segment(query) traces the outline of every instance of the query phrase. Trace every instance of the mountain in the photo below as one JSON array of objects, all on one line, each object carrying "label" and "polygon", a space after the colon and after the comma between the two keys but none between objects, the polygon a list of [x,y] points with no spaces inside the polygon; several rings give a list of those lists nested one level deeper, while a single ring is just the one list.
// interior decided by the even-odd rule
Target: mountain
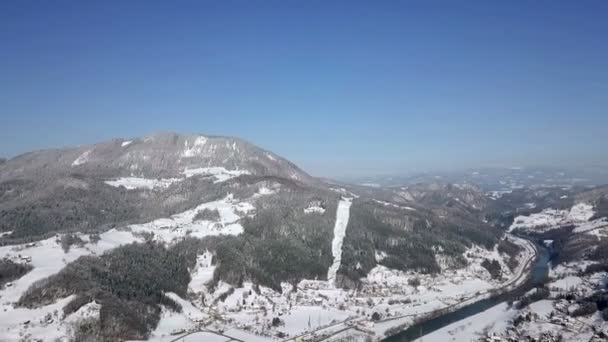
[{"label": "mountain", "polygon": [[503,191],[521,188],[578,186],[592,186],[606,184],[608,180],[608,173],[605,166],[587,167],[574,166],[569,168],[549,167],[494,167],[478,168],[459,171],[414,173],[407,175],[389,175],[351,179],[350,181],[354,183],[386,187],[407,186],[415,184],[438,182],[456,184],[473,184],[486,191]]},{"label": "mountain", "polygon": [[[164,133],[141,138],[119,139],[88,146],[31,152],[0,163],[0,257],[0,328],[10,341],[27,338],[66,338],[79,341],[109,341],[141,339],[168,340],[182,329],[192,332],[204,326],[217,332],[229,330],[246,341],[308,334],[329,324],[349,330],[348,317],[366,321],[373,318],[412,317],[407,313],[426,303],[433,308],[458,303],[459,298],[520,281],[525,264],[535,256],[523,240],[504,233],[528,201],[537,201],[539,210],[565,195],[559,190],[489,194],[474,185],[432,182],[392,187],[370,187],[314,178],[284,158],[236,138]],[[390,334],[405,321],[395,320],[392,324],[378,325],[375,340]],[[570,202],[591,200],[590,194],[577,198],[581,191],[569,190]],[[592,198],[599,211],[605,206],[600,190]]]},{"label": "mountain", "polygon": [[311,183],[315,180],[290,162],[270,152],[237,138],[196,135],[181,135],[173,133],[162,133],[140,138],[127,140],[118,139],[108,142],[74,148],[40,151],[23,154],[8,161],[0,171],[0,180],[4,181],[12,179],[26,179],[39,176],[44,178],[55,176],[74,174],[83,174],[99,177],[121,177],[134,176],[146,178],[164,178],[183,177],[187,170],[220,166],[228,170],[242,170],[249,174],[281,177]]},{"label": "mountain", "polygon": [[[304,184],[314,184],[316,180],[283,158],[236,138],[183,135],[165,133],[132,140],[120,139],[83,147],[32,152],[13,158],[0,165],[0,215],[3,219],[0,225],[0,230],[14,232],[7,238],[36,240],[57,231],[82,231],[97,230],[101,226],[132,222],[156,218],[160,214],[172,214],[198,203],[196,196],[213,197],[215,192],[221,193],[228,183],[223,182],[242,175],[244,179],[256,179],[260,177],[275,177]],[[147,198],[145,202],[140,201],[142,195],[129,189],[152,190],[144,193]]]},{"label": "mountain", "polygon": [[430,207],[443,207],[462,206],[463,208],[476,209],[481,210],[486,204],[487,198],[480,188],[469,183],[461,184],[440,183],[435,181],[428,183],[417,183],[412,185],[394,188],[394,192],[399,196],[406,200],[414,201],[423,205]]}]

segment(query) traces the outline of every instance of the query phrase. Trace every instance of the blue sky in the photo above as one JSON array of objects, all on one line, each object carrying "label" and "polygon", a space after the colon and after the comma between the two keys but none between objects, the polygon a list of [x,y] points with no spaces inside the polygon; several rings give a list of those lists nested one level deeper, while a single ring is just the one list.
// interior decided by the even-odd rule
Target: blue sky
[{"label": "blue sky", "polygon": [[1,1],[0,10],[0,155],[10,157],[29,150],[97,142],[115,137],[136,137],[158,131],[192,132],[238,136],[287,157],[313,174],[331,177],[489,166],[536,165],[588,165],[608,162],[608,19],[608,1],[427,1],[423,2],[405,1],[179,1],[175,2],[123,1]]}]

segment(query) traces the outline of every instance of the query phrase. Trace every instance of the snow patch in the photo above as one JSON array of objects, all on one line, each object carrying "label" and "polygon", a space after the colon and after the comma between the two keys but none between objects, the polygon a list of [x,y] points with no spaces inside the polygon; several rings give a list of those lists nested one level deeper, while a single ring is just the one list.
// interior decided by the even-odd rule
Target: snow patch
[{"label": "snow patch", "polygon": [[96,302],[97,301],[93,301],[86,304],[81,307],[75,312],[66,317],[65,321],[74,323],[83,319],[94,318],[98,319],[100,315],[101,305]]},{"label": "snow patch", "polygon": [[[91,254],[91,251],[88,245],[82,248],[73,246],[66,254],[58,241],[57,237],[53,237],[33,243],[18,245],[4,246],[0,247],[0,257],[4,257],[19,262],[27,261],[34,268],[22,277],[14,281],[10,287],[6,287],[0,291],[1,305],[9,304],[6,300],[17,300],[28,289],[30,285],[39,280],[50,276],[60,271],[66,265],[81,256]],[[99,236],[103,238],[103,234]]]},{"label": "snow patch", "polygon": [[[83,247],[72,246],[66,254],[55,237],[27,244],[6,246],[0,247],[0,256],[18,262],[26,262],[33,266],[32,270],[20,278],[12,282],[12,286],[0,289],[0,322],[1,340],[14,341],[21,340],[28,334],[32,337],[42,337],[46,340],[52,341],[67,336],[67,330],[69,323],[80,318],[96,315],[95,303],[87,304],[64,320],[58,313],[62,313],[62,308],[75,297],[72,296],[62,299],[52,304],[35,309],[17,308],[13,305],[33,283],[57,273],[68,264],[81,256],[90,255],[98,255],[110,249],[139,240],[129,232],[112,229],[100,235],[100,240],[95,244],[88,242]],[[84,241],[88,241],[88,235],[78,234]],[[27,321],[31,322],[28,324],[22,324]]]},{"label": "snow patch", "polygon": [[543,230],[550,229],[563,223],[569,212],[565,210],[558,210],[549,208],[551,209],[546,209],[539,213],[535,213],[528,216],[521,216],[516,217],[512,225],[510,226],[509,231],[511,231],[517,228],[528,228],[538,230]]},{"label": "snow patch", "polygon": [[70,296],[65,298],[57,300],[55,303],[34,309],[5,307],[0,312],[0,340],[5,341],[35,341],[42,337],[41,341],[66,341],[68,337],[68,324],[62,322],[62,315],[63,307],[69,303],[76,296]]},{"label": "snow patch", "polygon": [[506,303],[502,303],[482,312],[451,324],[415,340],[417,342],[439,342],[462,341],[476,341],[487,333],[503,333],[519,312],[514,309],[510,309]]},{"label": "snow patch", "polygon": [[336,214],[336,220],[334,228],[334,237],[332,243],[332,254],[334,258],[333,262],[328,271],[328,281],[333,284],[335,283],[336,274],[340,266],[342,255],[342,245],[349,219],[350,207],[352,203],[352,198],[342,198],[339,203]]},{"label": "snow patch", "polygon": [[373,199],[374,202],[381,204],[385,206],[391,206],[397,208],[403,209],[411,211],[416,211],[416,209],[406,206],[400,206],[396,204],[379,200]]},{"label": "snow patch", "polygon": [[284,331],[294,336],[304,331],[309,331],[323,327],[336,322],[343,321],[349,317],[347,312],[338,310],[333,308],[326,308],[314,306],[298,306],[288,314],[281,317],[285,323]]},{"label": "snow patch", "polygon": [[278,191],[277,190],[268,188],[268,187],[263,186],[259,188],[257,195],[261,196],[265,195],[269,195],[274,194]]},{"label": "snow patch", "polygon": [[304,209],[304,213],[308,214],[313,213],[318,213],[323,214],[325,211],[325,209],[319,206],[310,206]]},{"label": "snow patch", "polygon": [[151,190],[157,188],[163,189],[167,188],[172,184],[182,180],[177,178],[163,179],[151,179],[135,177],[123,177],[115,180],[107,181],[103,182],[109,185],[114,187],[118,187],[122,186],[129,190],[138,189],[147,189]]},{"label": "snow patch", "polygon": [[159,341],[168,342],[176,339],[179,334],[178,332],[184,332],[193,330],[199,325],[195,322],[201,322],[209,318],[209,316],[196,307],[190,302],[185,300],[176,294],[171,292],[169,292],[164,295],[180,305],[182,309],[179,313],[169,310],[163,307],[160,320],[156,328],[151,334],[149,341]]},{"label": "snow patch", "polygon": [[494,190],[496,191],[491,191],[487,193],[488,197],[493,200],[496,200],[502,197],[503,195],[512,193],[512,190]]},{"label": "snow patch", "polygon": [[194,157],[203,153],[203,148],[207,142],[207,138],[203,136],[198,136],[194,141],[191,147],[187,139],[184,143],[185,147],[185,148],[182,154],[183,157]]},{"label": "snow patch", "polygon": [[[239,222],[240,218],[240,213],[248,213],[254,210],[254,206],[247,202],[235,202],[232,195],[229,195],[223,199],[202,204],[193,209],[174,215],[169,218],[162,218],[147,223],[130,225],[129,227],[133,232],[140,233],[154,233],[154,239],[162,242],[169,243],[177,239],[187,236],[202,238],[207,236],[224,235],[237,235],[243,232],[243,228]],[[216,210],[220,213],[220,219],[218,222],[206,221],[194,221],[194,218],[198,212],[205,209]]]},{"label": "snow patch", "polygon": [[207,251],[201,255],[197,256],[197,260],[196,265],[191,275],[191,280],[188,286],[190,290],[196,293],[201,291],[209,281],[213,278],[213,274],[216,268],[212,264],[213,255],[208,251]]},{"label": "snow patch", "polygon": [[586,233],[593,234],[599,237],[602,235],[596,233],[599,233],[602,231],[608,231],[608,218],[602,218],[577,225],[573,231],[575,233]]},{"label": "snow patch", "polygon": [[580,277],[576,276],[568,276],[561,279],[559,279],[548,284],[549,289],[558,289],[561,291],[568,291],[572,289],[576,289],[578,286],[582,284],[582,280]]},{"label": "snow patch", "polygon": [[252,173],[247,170],[228,170],[223,167],[202,167],[200,168],[194,168],[190,169],[186,168],[183,173],[187,178],[197,175],[210,176],[215,178],[215,183],[221,182],[243,175],[247,175]]},{"label": "snow patch", "polygon": [[178,295],[169,291],[168,293],[165,293],[165,296],[171,299],[177,303],[182,307],[182,313],[192,320],[201,320],[208,317],[198,309],[193,306],[191,302],[185,300]]},{"label": "snow patch", "polygon": [[90,155],[92,151],[90,150],[84,152],[73,161],[72,166],[78,166],[87,163],[89,160]]},{"label": "snow patch", "polygon": [[131,144],[133,141],[129,140],[127,141],[125,141],[121,143],[121,147],[125,147]]},{"label": "snow patch", "polygon": [[593,217],[595,213],[593,209],[593,206],[585,203],[580,203],[573,206],[568,214],[567,219],[571,221],[587,221]]},{"label": "snow patch", "polygon": [[539,315],[540,318],[547,319],[549,318],[551,313],[553,310],[553,301],[551,300],[539,300],[541,301],[534,302],[529,305],[529,310]]},{"label": "snow patch", "polygon": [[595,213],[591,205],[583,203],[575,204],[570,210],[558,210],[550,208],[544,210],[538,213],[535,213],[528,216],[521,216],[516,217],[512,225],[510,226],[509,231],[519,228],[528,229],[532,229],[540,232],[556,228],[556,227],[568,224],[580,224],[588,221]]},{"label": "snow patch", "polygon": [[380,262],[388,256],[386,252],[382,251],[375,250],[375,258],[376,262]]}]

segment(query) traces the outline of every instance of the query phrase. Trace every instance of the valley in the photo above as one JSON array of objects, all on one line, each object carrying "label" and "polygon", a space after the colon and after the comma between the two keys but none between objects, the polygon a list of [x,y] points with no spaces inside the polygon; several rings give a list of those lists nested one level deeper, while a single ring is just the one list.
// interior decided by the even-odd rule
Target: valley
[{"label": "valley", "polygon": [[443,1],[64,1],[4,1],[0,2],[0,342],[608,342],[608,152],[606,141],[608,97],[608,1]]},{"label": "valley", "polygon": [[[204,340],[269,341],[407,341],[424,331],[423,341],[468,340],[492,335],[498,338],[520,337],[521,326],[545,333],[532,317],[517,328],[510,323],[479,326],[466,322],[485,309],[497,320],[514,320],[542,309],[564,307],[561,297],[570,296],[570,301],[590,302],[588,296],[602,296],[607,271],[602,268],[608,226],[605,215],[606,189],[602,187],[569,187],[515,188],[499,192],[484,190],[473,184],[421,183],[391,187],[353,185],[316,179],[280,157],[237,139],[168,133],[69,149],[33,152],[0,164],[0,255],[6,263],[0,295],[0,336],[9,341],[63,340],[94,341],[138,340],[159,341]],[[580,320],[579,332],[607,326],[599,317],[603,304],[596,304],[594,315]],[[551,247],[550,281],[545,287],[534,280],[547,255],[544,245]],[[516,309],[504,307],[504,301],[531,302]],[[585,283],[586,292],[572,296],[569,289]],[[544,294],[539,305],[536,298],[530,291]],[[590,338],[600,333],[598,329],[590,331]],[[518,294],[533,283],[534,289]]]}]

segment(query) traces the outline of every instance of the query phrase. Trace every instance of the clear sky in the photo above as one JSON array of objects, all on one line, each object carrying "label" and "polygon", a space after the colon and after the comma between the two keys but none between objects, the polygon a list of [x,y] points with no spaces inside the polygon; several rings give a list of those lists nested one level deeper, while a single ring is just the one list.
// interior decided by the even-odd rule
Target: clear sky
[{"label": "clear sky", "polygon": [[117,137],[135,137],[162,130],[238,136],[286,157],[313,174],[331,177],[484,166],[597,164],[608,162],[608,1],[342,1],[89,1],[0,1],[0,156],[9,157],[34,149],[90,143]]}]

